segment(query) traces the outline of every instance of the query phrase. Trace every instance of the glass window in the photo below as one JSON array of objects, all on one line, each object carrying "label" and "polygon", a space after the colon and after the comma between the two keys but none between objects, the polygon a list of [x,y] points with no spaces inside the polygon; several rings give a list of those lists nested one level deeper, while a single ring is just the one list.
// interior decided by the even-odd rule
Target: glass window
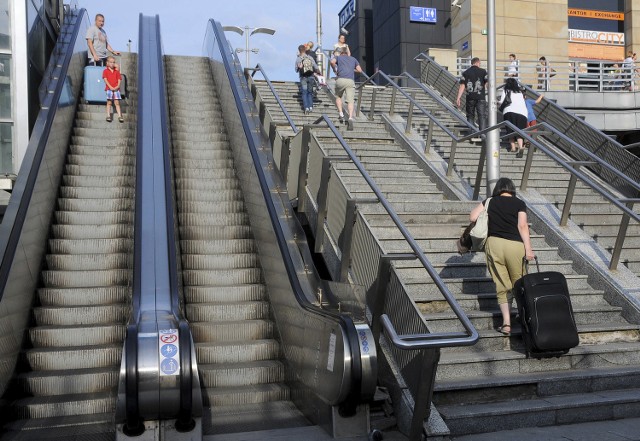
[{"label": "glass window", "polygon": [[9,50],[11,49],[11,27],[9,7],[9,0],[0,0],[0,49]]},{"label": "glass window", "polygon": [[12,154],[12,128],[13,128],[11,123],[0,123],[0,173],[13,173]]},{"label": "glass window", "polygon": [[11,55],[0,54],[0,118],[12,119],[12,107],[11,84]]}]

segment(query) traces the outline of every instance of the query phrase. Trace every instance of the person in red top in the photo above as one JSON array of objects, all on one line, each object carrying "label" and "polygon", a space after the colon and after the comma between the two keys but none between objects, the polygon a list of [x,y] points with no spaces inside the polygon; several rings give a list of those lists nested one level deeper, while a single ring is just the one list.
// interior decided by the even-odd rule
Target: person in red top
[{"label": "person in red top", "polygon": [[102,76],[105,82],[105,89],[107,96],[106,109],[107,115],[106,122],[112,122],[111,109],[111,103],[113,100],[118,117],[119,122],[123,123],[124,119],[122,115],[119,102],[121,98],[120,90],[119,90],[121,82],[121,75],[119,71],[116,67],[115,58],[110,55],[107,59],[107,67],[103,72]]}]

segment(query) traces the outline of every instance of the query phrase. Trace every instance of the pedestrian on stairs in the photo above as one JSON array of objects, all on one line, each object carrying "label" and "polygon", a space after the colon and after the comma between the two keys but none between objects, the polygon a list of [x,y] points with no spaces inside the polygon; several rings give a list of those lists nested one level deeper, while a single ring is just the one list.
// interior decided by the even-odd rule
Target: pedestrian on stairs
[{"label": "pedestrian on stairs", "polygon": [[314,73],[319,73],[318,64],[306,53],[307,47],[304,43],[298,46],[299,53],[295,63],[295,71],[299,74],[301,95],[305,115],[310,114],[313,110],[313,90],[315,83]]},{"label": "pedestrian on stairs", "polygon": [[486,86],[488,79],[487,70],[480,68],[480,60],[477,56],[471,59],[472,66],[463,72],[462,76],[459,82],[460,83],[456,101],[457,108],[461,108],[461,97],[466,90],[466,113],[467,119],[470,123],[474,124],[476,113],[478,117],[477,123],[480,130],[486,129],[487,119],[487,103],[485,97]]},{"label": "pedestrian on stairs", "polygon": [[110,56],[107,59],[107,66],[103,72],[103,77],[105,84],[106,98],[107,96],[106,107],[107,116],[106,119],[107,123],[112,121],[111,108],[112,104],[111,103],[113,100],[118,117],[119,122],[123,124],[124,120],[121,112],[120,103],[121,98],[120,87],[122,78],[119,70],[115,68],[116,64],[114,57]]},{"label": "pedestrian on stairs", "polygon": [[353,130],[354,116],[355,80],[355,72],[362,73],[362,69],[357,60],[353,57],[348,55],[347,48],[342,48],[340,54],[331,59],[331,66],[336,75],[335,91],[336,99],[335,103],[339,114],[339,119],[342,124],[344,120],[343,105],[343,99],[347,105],[349,116],[347,130]]},{"label": "pedestrian on stairs", "polygon": [[516,197],[516,187],[510,178],[500,178],[496,183],[490,199],[485,200],[472,210],[469,217],[471,222],[475,222],[488,203],[487,211],[488,217],[488,235],[485,245],[485,254],[487,267],[496,286],[497,298],[502,317],[502,324],[498,329],[503,335],[511,335],[511,304],[513,300],[513,287],[516,281],[523,276],[523,256],[528,260],[534,259],[535,255],[532,249],[527,217],[526,204],[520,199]]},{"label": "pedestrian on stairs", "polygon": [[86,37],[88,48],[88,59],[98,65],[106,66],[108,51],[116,55],[120,55],[120,52],[113,49],[109,43],[106,32],[103,27],[105,22],[105,18],[103,14],[97,14],[95,17],[95,23],[87,29]]}]

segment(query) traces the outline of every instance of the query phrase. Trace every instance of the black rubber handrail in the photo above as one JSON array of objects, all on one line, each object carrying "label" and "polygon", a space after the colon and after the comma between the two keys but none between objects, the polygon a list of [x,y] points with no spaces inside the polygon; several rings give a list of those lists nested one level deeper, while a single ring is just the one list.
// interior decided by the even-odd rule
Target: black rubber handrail
[{"label": "black rubber handrail", "polygon": [[[77,13],[75,27],[70,31],[69,49],[64,55],[59,68],[53,66],[53,56],[47,69],[59,69],[59,78],[52,93],[48,108],[43,108],[40,112],[45,112],[44,121],[40,122],[40,115],[33,129],[14,187],[9,204],[5,212],[0,229],[0,254],[2,258],[0,265],[0,301],[2,300],[12,264],[16,255],[19,240],[22,234],[28,208],[30,204],[41,164],[48,142],[51,130],[62,92],[65,86],[64,78],[66,78],[74,52],[74,42],[78,39],[83,19],[88,19],[87,9],[81,8]],[[16,206],[13,201],[18,201]],[[58,41],[60,45],[65,43]]]}]

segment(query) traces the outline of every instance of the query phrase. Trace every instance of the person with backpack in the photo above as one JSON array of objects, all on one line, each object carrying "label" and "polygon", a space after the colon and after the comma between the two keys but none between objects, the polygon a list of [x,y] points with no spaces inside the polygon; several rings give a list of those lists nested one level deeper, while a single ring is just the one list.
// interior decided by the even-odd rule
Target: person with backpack
[{"label": "person with backpack", "polygon": [[306,115],[310,114],[313,110],[313,89],[315,81],[314,76],[315,73],[319,73],[319,69],[317,64],[313,59],[313,58],[306,54],[307,49],[306,45],[302,44],[298,47],[299,52],[295,64],[295,71],[299,74],[302,102],[305,114]]}]

